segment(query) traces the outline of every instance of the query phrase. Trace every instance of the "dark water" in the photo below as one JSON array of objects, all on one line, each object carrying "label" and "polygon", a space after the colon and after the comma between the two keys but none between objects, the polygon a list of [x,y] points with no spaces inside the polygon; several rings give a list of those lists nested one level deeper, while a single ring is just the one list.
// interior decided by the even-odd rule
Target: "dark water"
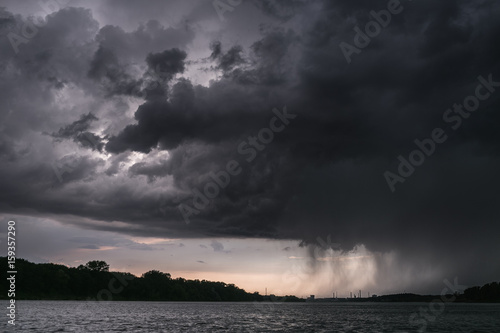
[{"label": "dark water", "polygon": [[2,332],[192,332],[358,332],[362,333],[393,332],[487,332],[500,333],[500,304],[470,304],[440,303],[430,307],[430,303],[394,303],[390,304],[372,303],[199,303],[173,302],[96,302],[74,301],[16,301],[16,327],[7,324],[7,301],[1,301],[4,312],[1,326]]}]

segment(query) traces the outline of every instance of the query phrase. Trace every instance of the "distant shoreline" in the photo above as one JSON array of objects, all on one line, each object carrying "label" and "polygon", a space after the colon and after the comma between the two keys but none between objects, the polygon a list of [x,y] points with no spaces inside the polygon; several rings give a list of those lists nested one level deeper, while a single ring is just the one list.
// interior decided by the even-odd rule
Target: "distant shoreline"
[{"label": "distant shoreline", "polygon": [[[493,282],[482,286],[467,288],[461,293],[441,295],[422,295],[407,293],[367,297],[339,298],[316,298],[312,296],[306,299],[291,295],[280,296],[274,295],[262,295],[257,292],[249,293],[233,284],[203,280],[188,280],[181,278],[173,279],[170,274],[154,270],[144,273],[140,278],[125,272],[110,272],[108,263],[101,261],[92,261],[78,267],[69,267],[53,263],[35,264],[23,259],[16,259],[16,267],[19,273],[16,281],[15,300],[50,301],[123,301],[146,302],[243,302],[276,303],[288,302],[321,303],[426,303],[441,299],[445,302],[486,304],[491,303],[500,303],[500,290],[499,283]],[[7,274],[4,269],[0,277],[2,285],[7,279]],[[0,264],[7,268],[7,257],[0,257]],[[0,300],[9,300],[7,293],[0,293]]]},{"label": "distant shoreline", "polygon": [[[402,301],[389,302],[371,301],[360,302],[340,301],[330,302],[324,301],[316,302],[296,301],[281,302],[263,301],[167,301],[145,300],[120,300],[102,301],[78,299],[19,299],[15,302],[35,302],[39,301],[48,302],[79,302],[102,303],[115,303],[126,302],[149,303],[206,303],[204,304],[213,303],[233,303],[264,304],[296,304],[298,303],[306,305],[336,304],[356,303],[369,304],[384,304],[386,305],[396,303],[414,304],[429,303],[425,301],[412,301],[408,302]],[[466,302],[461,301],[457,302],[453,302],[447,303],[465,304],[476,305],[498,305],[500,302]],[[9,302],[9,299],[1,298],[0,302]]]}]

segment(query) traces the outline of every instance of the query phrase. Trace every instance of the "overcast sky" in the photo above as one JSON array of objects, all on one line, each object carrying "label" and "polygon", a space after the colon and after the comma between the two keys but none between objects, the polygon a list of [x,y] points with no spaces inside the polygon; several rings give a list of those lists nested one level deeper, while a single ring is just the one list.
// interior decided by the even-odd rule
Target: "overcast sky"
[{"label": "overcast sky", "polygon": [[[93,259],[107,260],[112,269],[141,274],[152,268],[187,278],[222,280],[252,291],[327,296],[336,290],[340,296],[359,289],[376,293],[409,291],[440,293],[445,278],[469,286],[497,281],[500,274],[499,243],[500,95],[500,2],[492,0],[380,0],[256,0],[80,1],[76,0],[32,1],[1,0],[0,5],[0,215],[2,222],[16,220],[18,227],[18,256],[37,262],[54,262],[75,266]],[[6,223],[0,240],[5,253]]]}]

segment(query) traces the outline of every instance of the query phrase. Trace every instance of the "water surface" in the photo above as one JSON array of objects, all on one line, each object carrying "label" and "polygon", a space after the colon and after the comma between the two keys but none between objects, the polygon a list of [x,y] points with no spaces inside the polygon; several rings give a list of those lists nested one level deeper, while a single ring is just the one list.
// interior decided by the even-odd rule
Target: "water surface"
[{"label": "water surface", "polygon": [[[454,303],[442,304],[444,308],[436,306],[432,312],[429,303],[253,303],[169,302],[96,302],[74,301],[16,301],[17,314],[15,331],[8,325],[5,313],[1,326],[3,332],[193,332],[357,332],[361,333],[396,332],[450,332],[500,333],[500,304],[462,304]],[[7,302],[1,301],[2,308],[6,310]]]}]

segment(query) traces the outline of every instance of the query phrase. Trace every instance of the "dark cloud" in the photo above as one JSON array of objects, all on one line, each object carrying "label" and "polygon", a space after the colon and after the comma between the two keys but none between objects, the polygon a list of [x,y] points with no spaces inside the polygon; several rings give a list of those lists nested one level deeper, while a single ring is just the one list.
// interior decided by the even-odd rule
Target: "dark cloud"
[{"label": "dark cloud", "polygon": [[209,245],[213,248],[214,252],[222,252],[224,251],[224,247],[222,243],[219,242],[214,240],[213,242]]},{"label": "dark cloud", "polygon": [[284,21],[288,20],[292,18],[296,15],[298,10],[303,10],[306,5],[307,5],[307,1],[303,0],[253,0],[253,3],[264,13],[273,17]]},{"label": "dark cloud", "polygon": [[[250,25],[261,34],[257,39],[250,33],[223,39],[191,23],[174,27],[152,20],[130,30],[110,24],[100,28],[89,9],[67,8],[47,16],[45,25],[15,56],[7,39],[0,41],[2,121],[0,152],[3,189],[0,206],[4,212],[30,211],[33,215],[72,216],[96,220],[94,227],[144,236],[185,237],[260,237],[301,240],[306,244],[316,244],[318,235],[329,235],[346,250],[361,243],[373,251],[398,251],[402,260],[428,260],[429,265],[441,263],[449,272],[483,283],[472,275],[480,268],[484,277],[498,275],[499,267],[490,263],[497,251],[498,213],[494,206],[498,199],[498,135],[500,88],[495,86],[489,98],[454,131],[442,118],[445,111],[474,93],[480,76],[500,82],[499,47],[496,41],[500,31],[500,6],[496,1],[482,0],[401,2],[403,10],[348,63],[339,45],[343,42],[354,45],[356,25],[363,29],[374,11],[386,10],[388,1],[254,1],[252,7],[262,11],[243,22],[230,19],[224,29],[230,34]],[[392,194],[383,176],[385,171],[397,172],[399,154],[407,158],[416,147],[414,140],[428,138],[435,127],[443,127],[449,138]],[[186,224],[178,207],[193,204],[193,191],[203,189],[232,160],[238,161],[242,172]],[[296,117],[248,163],[237,147],[270,125],[274,107],[283,113],[284,107]],[[208,66],[213,81],[202,85],[187,74],[201,63]],[[21,17],[12,15],[0,22],[3,31],[12,27],[11,16],[19,26]],[[39,133],[52,133],[60,141],[52,142]],[[120,7],[120,15],[127,16],[132,5]],[[55,177],[53,162],[61,177]],[[190,16],[202,15],[190,9]]]},{"label": "dark cloud", "polygon": [[173,49],[164,51],[160,53],[150,53],[146,58],[146,62],[151,70],[152,70],[156,73],[158,73],[168,81],[172,79],[175,74],[184,72],[184,61],[187,55],[187,53],[175,48]]},{"label": "dark cloud", "polygon": [[129,32],[124,31],[121,27],[109,25],[102,27],[96,37],[96,41],[98,41],[100,46],[107,50],[111,50],[122,59],[131,59],[137,61],[143,61],[145,56],[149,53],[158,53],[170,48],[179,47],[184,48],[186,44],[194,38],[194,33],[188,25],[184,25],[177,28],[173,27],[165,28],[161,23],[156,20],[151,20],[146,23],[139,26],[135,31]]},{"label": "dark cloud", "polygon": [[100,247],[96,245],[88,244],[90,245],[83,245],[78,248],[85,249],[96,250],[100,249]]},{"label": "dark cloud", "polygon": [[87,131],[90,127],[92,122],[99,120],[96,116],[91,113],[89,113],[81,116],[80,119],[62,128],[60,128],[58,132],[52,134],[53,137],[57,139],[73,139],[73,141],[80,143],[84,147],[91,148],[89,149],[101,151],[103,147],[102,138],[95,134]]},{"label": "dark cloud", "polygon": [[82,243],[98,244],[101,242],[100,240],[96,238],[84,237],[72,237],[68,239],[69,242]]},{"label": "dark cloud", "polygon": [[216,41],[211,44],[210,48],[212,51],[210,57],[212,60],[216,60],[218,64],[217,68],[222,70],[223,72],[227,72],[233,70],[235,66],[239,65],[244,63],[245,61],[242,56],[243,50],[241,46],[237,45],[232,47],[224,54],[222,51],[222,46],[220,41]]},{"label": "dark cloud", "polygon": [[126,66],[119,63],[118,59],[113,50],[106,49],[101,45],[95,54],[90,64],[88,75],[91,79],[101,82],[110,95],[140,95],[142,80],[136,80],[131,77],[124,68]]},{"label": "dark cloud", "polygon": [[171,169],[167,160],[163,160],[158,163],[148,165],[144,162],[137,163],[133,165],[129,168],[129,172],[133,175],[143,175],[147,177],[149,182],[153,182],[159,177],[163,177],[171,173]]}]

